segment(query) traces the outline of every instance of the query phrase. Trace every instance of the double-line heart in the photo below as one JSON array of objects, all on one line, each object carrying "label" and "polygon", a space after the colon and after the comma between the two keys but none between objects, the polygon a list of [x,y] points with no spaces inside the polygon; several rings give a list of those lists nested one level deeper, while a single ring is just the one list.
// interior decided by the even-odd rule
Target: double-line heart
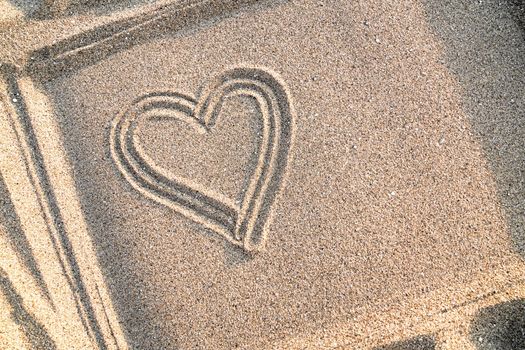
[{"label": "double-line heart", "polygon": [[[226,71],[209,81],[196,99],[180,93],[153,93],[138,98],[126,112],[116,117],[112,123],[110,139],[111,154],[118,168],[134,188],[144,195],[177,211],[221,235],[234,244],[242,247],[248,251],[261,250],[265,244],[267,233],[266,223],[273,203],[278,192],[285,170],[291,145],[294,116],[289,97],[284,85],[274,74],[260,68],[246,67],[239,67]],[[220,115],[221,107],[225,99],[234,96],[246,96],[254,98],[258,104],[262,121],[262,140],[258,149],[257,164],[250,178],[240,205],[236,204],[233,200],[210,189],[204,188],[190,179],[176,176],[161,168],[148,156],[141,145],[138,131],[143,122],[159,116],[179,119],[191,126],[199,134],[211,133],[216,120]]]}]

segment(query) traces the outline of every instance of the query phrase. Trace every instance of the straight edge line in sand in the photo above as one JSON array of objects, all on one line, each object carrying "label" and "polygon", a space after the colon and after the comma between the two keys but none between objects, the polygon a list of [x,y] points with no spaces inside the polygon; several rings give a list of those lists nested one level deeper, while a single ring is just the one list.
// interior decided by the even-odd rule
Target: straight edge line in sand
[{"label": "straight edge line in sand", "polygon": [[[26,223],[25,232],[29,237],[34,232],[48,232],[51,244],[46,248],[50,253],[44,258],[35,254],[36,263],[43,269],[47,285],[60,285],[61,291],[69,290],[74,300],[74,305],[66,306],[63,301],[53,300],[58,318],[61,322],[59,326],[49,321],[46,325],[47,318],[41,320],[48,328],[53,330],[56,338],[62,336],[67,339],[68,334],[59,335],[66,331],[63,325],[80,321],[86,334],[90,344],[70,344],[73,348],[126,349],[127,344],[109,296],[83,216],[56,122],[47,97],[36,89],[30,78],[18,76],[15,71],[4,65],[1,95],[6,114],[3,119],[12,121],[0,132],[9,150],[20,154],[21,164],[16,163],[0,157],[0,166],[18,215]],[[37,202],[33,203],[31,198],[17,196],[16,182],[22,178],[27,178],[37,196]],[[44,267],[56,261],[62,268],[62,276],[65,280],[46,272]],[[36,211],[45,219],[44,227],[32,223],[33,219],[27,216]],[[30,212],[22,209],[29,205],[37,209]],[[72,307],[77,310],[76,314],[71,312]],[[15,130],[14,135],[9,129]]]}]

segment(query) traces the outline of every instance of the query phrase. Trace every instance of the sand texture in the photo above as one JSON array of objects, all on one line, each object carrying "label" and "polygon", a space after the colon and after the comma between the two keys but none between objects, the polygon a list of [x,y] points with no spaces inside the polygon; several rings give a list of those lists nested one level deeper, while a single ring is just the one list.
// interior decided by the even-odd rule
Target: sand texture
[{"label": "sand texture", "polygon": [[[7,348],[61,348],[73,343],[79,348],[181,349],[513,349],[524,347],[525,249],[525,35],[520,2],[407,0],[403,2],[365,1],[229,1],[209,0],[87,4],[64,1],[46,12],[11,17],[0,25],[2,148],[0,194],[0,244],[5,251],[0,264],[0,319]],[[69,319],[75,320],[67,331],[60,326]],[[16,322],[19,312],[32,322]]]}]

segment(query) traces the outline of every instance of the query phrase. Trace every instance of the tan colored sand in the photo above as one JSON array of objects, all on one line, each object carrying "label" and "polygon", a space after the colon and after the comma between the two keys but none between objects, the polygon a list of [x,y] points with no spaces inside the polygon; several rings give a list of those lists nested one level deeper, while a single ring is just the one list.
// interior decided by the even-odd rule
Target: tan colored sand
[{"label": "tan colored sand", "polygon": [[[508,288],[522,271],[525,189],[524,129],[525,91],[525,40],[506,7],[493,1],[446,4],[414,0],[396,4],[379,1],[269,1],[176,33],[167,32],[69,75],[41,82],[54,104],[85,215],[121,322],[132,348],[249,349],[298,347],[302,338],[311,348],[360,344],[367,346],[383,343],[381,331],[396,339],[395,308],[434,294],[425,308],[446,310],[457,304],[448,288],[462,291],[455,298],[469,300],[462,288],[482,279],[471,294]],[[293,145],[280,196],[273,207],[266,250],[253,258],[169,208],[141,196],[119,174],[110,155],[108,137],[111,120],[126,109],[134,99],[149,92],[172,90],[194,95],[210,76],[241,63],[266,67],[279,74],[288,87],[296,114]],[[180,124],[163,121],[149,123],[140,135],[148,154],[158,166],[212,188],[234,199],[241,194],[253,156],[256,132],[260,127],[252,100],[235,99],[227,103],[210,138],[198,136]],[[13,29],[3,56],[16,61],[16,40],[27,40],[26,50],[33,49],[70,29],[91,26],[86,16],[62,18],[52,25],[43,41],[28,38],[45,25],[33,23],[29,30]],[[487,278],[496,271],[508,275],[508,280]]]},{"label": "tan colored sand", "polygon": [[0,2],[0,24],[4,27],[6,27],[22,17],[22,12],[18,9],[6,1],[2,1],[4,2]]}]

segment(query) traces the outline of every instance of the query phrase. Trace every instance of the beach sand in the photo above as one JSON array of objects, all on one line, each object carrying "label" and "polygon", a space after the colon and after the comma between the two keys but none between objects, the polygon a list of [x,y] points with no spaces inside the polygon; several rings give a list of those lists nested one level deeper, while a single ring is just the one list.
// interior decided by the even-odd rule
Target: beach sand
[{"label": "beach sand", "polygon": [[[420,335],[417,327],[406,329],[401,318],[412,312],[431,326],[436,318],[423,316],[452,310],[458,305],[474,305],[470,314],[452,313],[449,319],[468,328],[471,316],[480,310],[476,296],[504,290],[520,281],[525,251],[525,39],[507,4],[496,1],[446,3],[412,0],[393,4],[380,1],[265,1],[205,19],[191,19],[180,30],[162,28],[100,59],[50,73],[35,72],[39,88],[50,98],[83,212],[112,301],[130,348],[144,349],[370,348]],[[279,97],[290,105],[277,113],[278,124],[267,126],[280,148],[266,150],[264,106],[252,97],[233,96],[225,100],[210,130],[199,133],[185,119],[181,106],[160,118],[145,119],[135,133],[143,165],[155,170],[153,185],[134,184],[112,148],[116,138],[112,126],[117,118],[137,112],[137,98],[178,93],[198,101],[205,86],[224,71],[247,67],[275,78],[286,93]],[[190,197],[214,192],[220,202],[240,206],[258,170],[261,150],[280,153],[276,164],[260,166],[276,169],[275,198],[254,200],[267,217],[263,231],[265,243],[258,252],[250,251],[198,219],[173,204],[175,200],[151,188],[161,185],[160,175],[191,180]],[[20,63],[28,53],[66,36],[125,15],[109,12],[92,19],[96,12],[85,11],[45,22],[14,25],[5,30],[3,60]],[[424,330],[434,340],[444,327]],[[47,27],[42,39],[34,36]]]}]

